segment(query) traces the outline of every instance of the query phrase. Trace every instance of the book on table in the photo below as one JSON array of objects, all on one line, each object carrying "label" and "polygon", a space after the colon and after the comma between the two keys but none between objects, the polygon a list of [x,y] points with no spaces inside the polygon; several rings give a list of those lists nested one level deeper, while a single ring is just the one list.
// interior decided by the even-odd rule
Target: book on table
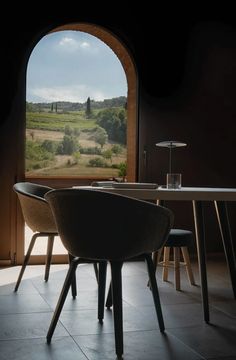
[{"label": "book on table", "polygon": [[107,181],[96,181],[91,184],[94,187],[107,187],[111,188],[136,189],[155,189],[159,186],[158,185],[157,183],[131,182],[125,182]]}]

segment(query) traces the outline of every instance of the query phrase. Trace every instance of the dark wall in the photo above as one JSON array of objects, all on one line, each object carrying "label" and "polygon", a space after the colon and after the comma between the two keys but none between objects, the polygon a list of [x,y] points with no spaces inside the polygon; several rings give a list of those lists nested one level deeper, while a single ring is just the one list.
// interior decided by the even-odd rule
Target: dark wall
[{"label": "dark wall", "polygon": [[[187,143],[187,147],[173,150],[173,171],[182,173],[184,186],[200,186],[235,187],[236,181],[236,172],[234,168],[236,117],[235,97],[236,73],[236,34],[235,29],[232,25],[217,21],[198,21],[188,25],[184,34],[184,42],[181,37],[183,30],[175,32],[173,39],[174,44],[167,42],[173,51],[161,52],[166,63],[158,61],[160,54],[156,54],[151,62],[152,66],[147,67],[147,71],[144,70],[144,85],[141,89],[140,128],[140,165],[140,177],[145,180],[165,184],[166,173],[168,172],[168,153],[167,149],[155,147],[156,142],[167,140],[179,140]],[[211,240],[207,242],[209,250],[214,251],[222,250],[219,233],[216,229],[216,220],[213,214],[213,205],[206,203],[206,234]],[[175,226],[186,226],[186,221],[192,227],[192,212],[190,203],[182,204],[168,204],[175,212]],[[230,205],[230,216],[233,234],[235,235],[235,205]],[[144,150],[147,155],[146,167],[142,155]],[[180,47],[176,46],[178,36],[180,36]],[[175,61],[177,57],[177,69]]]},{"label": "dark wall", "polygon": [[[22,139],[17,143],[12,135],[16,131],[20,133],[20,119],[24,111],[25,81],[24,66],[34,44],[50,29],[66,23],[87,22],[103,26],[118,36],[130,50],[136,64],[139,83],[139,180],[165,184],[169,152],[154,145],[159,141],[168,140],[177,140],[186,142],[188,147],[174,150],[173,155],[174,170],[183,174],[183,185],[236,187],[236,171],[234,165],[235,145],[236,93],[235,89],[236,79],[236,30],[233,22],[224,18],[193,18],[175,14],[153,13],[152,9],[139,15],[127,13],[124,8],[119,8],[115,15],[83,10],[68,9],[60,14],[56,11],[50,15],[48,11],[38,11],[32,16],[27,15],[27,21],[21,17],[7,27],[1,23],[1,30],[4,35],[1,41],[1,84],[4,91],[1,115],[0,153],[1,159],[1,190],[4,195],[2,207],[8,208],[12,185],[17,179],[17,166],[18,148]],[[208,249],[212,251],[221,250],[218,231],[214,230],[216,224],[210,204],[206,204],[206,232],[211,236],[208,242]],[[169,204],[176,212],[175,225],[193,228],[191,204]],[[236,234],[236,227],[234,223],[236,216],[235,206],[230,204],[230,217],[233,226],[232,231]],[[11,224],[10,211],[1,210],[2,222]],[[147,163],[143,161],[143,150],[147,151]]]}]

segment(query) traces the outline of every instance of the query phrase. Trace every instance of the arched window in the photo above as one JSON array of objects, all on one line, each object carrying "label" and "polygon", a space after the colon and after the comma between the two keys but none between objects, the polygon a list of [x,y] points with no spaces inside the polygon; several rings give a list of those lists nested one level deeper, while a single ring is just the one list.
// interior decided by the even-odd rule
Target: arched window
[{"label": "arched window", "polygon": [[[99,27],[88,24],[70,24],[55,29],[47,35],[46,44],[46,52],[41,61],[47,63],[47,70],[43,70],[39,61],[36,65],[37,68],[31,69],[31,60],[28,66],[28,73],[37,71],[38,77],[38,83],[32,84],[30,74],[27,78],[26,134],[26,178],[31,179],[43,178],[49,180],[53,178],[77,178],[91,180],[95,178],[107,178],[127,175],[126,176],[129,181],[136,181],[136,140],[137,136],[136,113],[136,77],[135,68],[129,53],[121,42],[109,32]],[[101,52],[109,53],[108,62],[105,66],[107,71],[104,75],[101,71],[94,72],[88,61],[93,59],[95,68],[97,62],[104,61]],[[66,57],[70,60],[66,74],[62,73],[60,66],[60,60],[66,62]],[[77,84],[71,68],[77,66],[80,79]],[[54,64],[50,60],[50,52],[59,52]],[[40,46],[33,51],[32,57],[39,59]],[[47,87],[48,76],[55,82],[53,87]],[[114,73],[110,74],[112,67],[109,63],[112,57]],[[91,85],[84,84],[83,79],[87,77]],[[67,77],[67,84],[61,85]],[[121,82],[120,90],[115,89]],[[81,61],[74,59],[79,55]],[[95,85],[99,79],[100,87]],[[62,50],[63,48],[67,50],[66,54]],[[117,79],[116,70],[119,74]],[[106,86],[110,87],[110,92]]]},{"label": "arched window", "polygon": [[[60,136],[57,146],[58,153],[54,155],[62,158],[68,156],[65,170],[76,168],[72,162],[82,162],[82,158],[89,157],[91,154],[84,154],[84,149],[93,147],[105,153],[96,157],[103,160],[109,167],[95,167],[97,174],[88,173],[84,175],[78,171],[73,174],[62,172],[62,168],[54,173],[41,172],[40,168],[35,160],[34,166],[36,171],[31,171],[29,161],[27,159],[25,170],[25,180],[45,184],[54,187],[68,187],[75,184],[89,184],[93,179],[107,178],[119,174],[117,168],[111,166],[119,163],[126,162],[126,177],[128,181],[135,181],[137,172],[137,158],[138,160],[137,148],[137,78],[135,66],[131,56],[124,44],[113,34],[105,29],[95,25],[80,23],[78,24],[69,24],[53,29],[49,34],[58,34],[70,31],[85,33],[98,39],[111,49],[123,68],[127,89],[125,104],[118,103],[118,107],[122,111],[107,109],[108,114],[101,114],[98,116],[99,109],[93,109],[93,95],[86,94],[86,102],[84,102],[84,113],[87,130],[83,133],[81,128],[77,130],[70,124],[63,124],[63,131],[59,132],[57,129],[54,134],[52,129],[50,129],[52,135],[56,137]],[[40,158],[40,151],[42,151],[42,158],[48,151],[49,155],[54,145],[55,138],[47,138],[37,141],[37,133],[44,132],[44,126],[48,126],[48,122],[46,116],[40,118],[38,110],[42,111],[41,115],[48,115],[48,117],[62,117],[66,118],[66,108],[58,101],[61,100],[56,98],[49,101],[50,105],[43,114],[44,109],[32,109],[33,105],[27,100],[26,107],[26,154],[35,151],[34,146],[43,146],[43,150],[36,150]],[[126,145],[120,141],[109,140],[110,147],[103,144],[102,135],[105,135],[103,130],[91,130],[91,138],[89,139],[88,130],[88,124],[97,121],[96,125],[97,129],[104,129],[104,119],[108,116],[112,115],[116,119],[122,123],[122,117],[125,113],[126,121]],[[22,219],[18,217],[19,226],[17,232],[18,249],[16,254],[17,262],[21,262],[23,257],[24,240]],[[73,146],[73,141],[77,136],[80,147],[70,154],[60,154],[60,146],[61,146],[64,152],[66,146]],[[60,262],[67,261],[67,256],[63,255],[55,255],[53,261]],[[38,255],[31,259],[32,263],[36,263],[44,261],[44,257]],[[49,156],[43,169],[47,168],[47,162],[48,160],[48,169],[52,169],[50,156]],[[122,150],[122,156],[121,160],[117,161],[120,156],[121,158],[120,147]],[[34,126],[38,119],[40,126]],[[109,173],[108,171],[115,169],[116,172]],[[41,254],[40,248],[35,254]],[[59,254],[63,253],[62,252],[59,245]],[[100,131],[101,131],[101,139],[98,138]],[[92,142],[97,145],[98,146],[91,146]],[[92,149],[85,149],[88,153]],[[29,87],[26,91],[28,97]],[[30,59],[27,65],[30,66]],[[41,68],[39,63],[38,71]],[[87,43],[82,45],[86,47]],[[33,51],[37,49],[36,45]],[[34,111],[37,116],[34,117]],[[41,125],[42,129],[38,129]],[[50,76],[49,74],[43,76]]]}]

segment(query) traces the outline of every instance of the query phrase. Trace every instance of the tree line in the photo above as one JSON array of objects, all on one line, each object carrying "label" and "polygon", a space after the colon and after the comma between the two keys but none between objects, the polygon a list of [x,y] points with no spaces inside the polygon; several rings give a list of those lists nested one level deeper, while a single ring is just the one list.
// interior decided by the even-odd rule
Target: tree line
[{"label": "tree line", "polygon": [[[85,110],[86,112],[88,98],[84,103],[76,102],[58,101],[46,103],[43,102],[41,103],[26,102],[26,111],[31,112],[41,112],[39,111],[58,112],[76,111]],[[126,107],[127,98],[124,96],[119,96],[121,97],[117,97],[109,99],[105,99],[102,101],[96,101],[89,98],[90,100],[91,109],[99,109],[117,107]]]}]

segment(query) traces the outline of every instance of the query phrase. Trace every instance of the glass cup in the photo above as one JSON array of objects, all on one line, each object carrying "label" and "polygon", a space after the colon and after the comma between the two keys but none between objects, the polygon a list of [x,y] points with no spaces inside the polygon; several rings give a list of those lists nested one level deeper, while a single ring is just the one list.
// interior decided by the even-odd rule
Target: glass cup
[{"label": "glass cup", "polygon": [[167,173],[167,188],[172,189],[179,189],[181,188],[181,184],[182,176],[180,173]]}]

